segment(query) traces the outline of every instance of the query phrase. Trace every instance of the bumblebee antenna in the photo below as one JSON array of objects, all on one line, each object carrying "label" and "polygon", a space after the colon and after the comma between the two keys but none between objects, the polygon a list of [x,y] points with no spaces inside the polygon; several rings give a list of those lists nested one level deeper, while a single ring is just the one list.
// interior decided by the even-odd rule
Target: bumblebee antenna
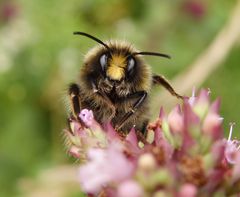
[{"label": "bumblebee antenna", "polygon": [[97,42],[102,45],[109,51],[110,51],[110,49],[108,45],[103,42],[99,39],[87,33],[83,32],[73,32],[74,35],[80,35],[85,36]]},{"label": "bumblebee antenna", "polygon": [[131,54],[132,56],[139,55],[145,55],[154,56],[158,56],[170,59],[172,58],[169,56],[170,55],[155,52],[136,52]]}]

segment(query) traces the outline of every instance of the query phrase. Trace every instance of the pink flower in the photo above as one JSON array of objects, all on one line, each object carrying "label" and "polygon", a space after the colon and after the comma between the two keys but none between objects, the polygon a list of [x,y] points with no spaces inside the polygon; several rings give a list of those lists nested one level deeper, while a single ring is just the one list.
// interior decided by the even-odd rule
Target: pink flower
[{"label": "pink flower", "polygon": [[191,184],[187,184],[183,185],[180,189],[180,193],[179,191],[178,197],[193,197],[197,196],[197,190],[196,186],[195,186]]},{"label": "pink flower", "polygon": [[223,142],[225,141],[219,140],[217,141],[212,144],[211,151],[211,160],[217,165],[222,161],[223,161],[225,157],[224,152],[225,154],[225,145],[227,145]]},{"label": "pink flower", "polygon": [[168,123],[170,127],[171,131],[181,133],[183,130],[184,125],[183,118],[183,117],[180,111],[180,107],[178,106],[176,107],[172,110],[168,116]]},{"label": "pink flower", "polygon": [[[194,136],[198,135],[199,132],[200,134],[200,117],[193,111],[195,106],[195,103],[192,107],[186,100],[183,106],[183,114],[184,124],[183,133],[181,137],[183,142],[182,145],[182,149],[183,151],[190,150],[189,148],[196,144],[196,139],[195,141]],[[194,129],[194,134],[193,132]]]},{"label": "pink flower", "polygon": [[141,197],[145,196],[143,194],[143,190],[141,186],[135,181],[131,180],[126,180],[128,181],[125,181],[118,186],[117,195],[119,197]]},{"label": "pink flower", "polygon": [[157,127],[159,128],[156,128],[154,132],[155,132],[154,135],[154,143],[153,141],[154,146],[158,147],[159,148],[161,147],[163,151],[163,156],[164,161],[167,161],[171,159],[172,157],[172,155],[174,151],[174,149],[170,144],[165,138],[161,129],[161,128]]},{"label": "pink flower", "polygon": [[126,139],[125,137],[126,141],[130,143],[133,147],[138,148],[138,141],[136,133],[134,128],[132,128],[129,133],[126,137]]},{"label": "pink flower", "polygon": [[214,139],[216,140],[223,137],[222,134],[222,132],[219,132],[223,129],[221,127],[223,119],[224,118],[220,117],[219,112],[220,101],[218,98],[216,101],[212,103],[208,110],[208,112],[204,120],[203,125],[203,131],[204,133],[209,135]]},{"label": "pink flower", "polygon": [[228,139],[226,143],[225,156],[227,160],[230,164],[236,164],[237,161],[240,161],[240,142],[236,140],[231,140],[232,134],[234,123],[231,123],[230,126],[230,130]]},{"label": "pink flower", "polygon": [[92,110],[84,109],[80,112],[79,116],[83,122],[84,122],[86,126],[91,127],[94,121],[94,118]]},{"label": "pink flower", "polygon": [[103,124],[103,128],[106,133],[108,138],[110,141],[114,139],[115,140],[119,140],[119,136],[113,127],[110,122],[106,122],[108,123]]},{"label": "pink flower", "polygon": [[210,103],[209,98],[209,91],[205,90],[201,90],[199,94],[199,95],[194,102],[194,106],[193,104],[192,109],[196,115],[200,118],[203,118],[206,114],[209,108]]},{"label": "pink flower", "polygon": [[79,177],[82,189],[86,192],[96,194],[104,187],[111,183],[115,183],[123,181],[131,177],[132,173],[134,169],[134,165],[129,161],[128,161],[126,157],[122,152],[121,145],[116,143],[110,145],[107,149],[93,148],[88,151],[88,156],[89,162],[81,166],[79,172]]},{"label": "pink flower", "polygon": [[219,139],[219,137],[222,137],[221,132],[218,131],[221,129],[222,119],[217,113],[209,112],[204,120],[203,125],[203,132],[209,135],[214,139]]},{"label": "pink flower", "polygon": [[85,133],[80,123],[79,122],[75,120],[69,119],[69,123],[72,135],[80,135],[80,136],[84,134]]},{"label": "pink flower", "polygon": [[69,155],[70,153],[73,157],[78,158],[80,157],[80,149],[76,146],[72,145],[74,146],[71,146],[69,150]]},{"label": "pink flower", "polygon": [[[222,119],[219,114],[219,110],[220,102],[217,100],[211,104],[209,97],[209,91],[203,89],[198,96],[195,96],[195,90],[189,100],[185,99],[182,106],[176,106],[167,116],[161,107],[159,118],[154,122],[148,125],[146,135],[150,138],[144,139],[134,128],[127,133],[119,133],[112,127],[110,123],[101,126],[95,122],[92,111],[85,109],[81,111],[80,117],[82,121],[75,120],[70,120],[70,131],[66,131],[69,143],[69,152],[75,157],[86,163],[81,163],[79,171],[79,178],[82,190],[91,196],[105,195],[111,197],[122,197],[161,196],[192,197],[204,195],[218,195],[220,191],[222,195],[227,194],[235,194],[240,191],[238,185],[240,182],[240,141],[232,140],[232,135],[233,125],[231,125],[228,140],[223,140]],[[82,122],[87,126],[83,126]]]},{"label": "pink flower", "polygon": [[240,152],[238,149],[238,153],[237,151],[235,159],[235,165],[234,163],[232,174],[233,174],[232,179],[233,183],[238,182],[236,181],[240,181]]}]

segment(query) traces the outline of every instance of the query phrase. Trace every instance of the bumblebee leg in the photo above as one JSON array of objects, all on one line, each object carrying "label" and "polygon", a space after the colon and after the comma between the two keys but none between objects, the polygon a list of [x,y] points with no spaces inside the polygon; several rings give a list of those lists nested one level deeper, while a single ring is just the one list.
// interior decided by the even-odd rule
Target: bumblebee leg
[{"label": "bumblebee leg", "polygon": [[72,110],[72,114],[75,119],[79,120],[80,118],[79,119],[79,114],[81,110],[81,106],[79,94],[80,93],[80,89],[78,85],[76,84],[71,84],[69,87],[69,93],[71,106]]},{"label": "bumblebee leg", "polygon": [[147,129],[147,126],[149,122],[148,118],[147,121],[146,119],[143,123],[142,129],[141,127],[140,133],[143,134],[144,137],[146,138],[147,131],[146,133]]},{"label": "bumblebee leg", "polygon": [[183,99],[184,97],[175,92],[175,90],[173,88],[164,76],[156,75],[155,74],[152,78],[153,82],[153,84],[159,84],[161,85],[169,91],[172,95],[177,97],[178,98]]},{"label": "bumblebee leg", "polygon": [[104,98],[104,100],[111,109],[112,110],[112,114],[110,118],[111,119],[115,116],[116,112],[116,109],[112,102],[107,95],[103,92],[98,90],[98,88],[95,82],[92,80],[91,82],[93,90],[93,92],[97,94],[103,98]]},{"label": "bumblebee leg", "polygon": [[137,92],[133,94],[129,95],[128,99],[129,98],[139,97],[137,101],[135,102],[133,106],[130,110],[130,111],[125,114],[121,119],[118,124],[117,124],[115,129],[118,130],[122,127],[129,117],[133,115],[138,108],[143,102],[146,98],[147,96],[147,92],[143,91],[138,91],[140,92]]},{"label": "bumblebee leg", "polygon": [[107,103],[108,104],[111,106],[112,105],[113,105],[111,101],[108,97],[104,92],[100,91],[99,90],[95,83],[92,81],[91,84],[92,84],[93,92],[104,98],[104,99]]}]

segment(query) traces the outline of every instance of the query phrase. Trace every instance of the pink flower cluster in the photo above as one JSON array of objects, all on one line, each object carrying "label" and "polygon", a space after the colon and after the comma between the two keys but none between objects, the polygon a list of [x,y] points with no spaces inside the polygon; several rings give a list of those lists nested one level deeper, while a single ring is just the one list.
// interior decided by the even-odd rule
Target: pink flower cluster
[{"label": "pink flower cluster", "polygon": [[124,137],[118,133],[108,124],[101,126],[95,122],[91,111],[84,109],[80,115],[81,120],[85,123],[85,126],[74,120],[70,120],[70,128],[66,131],[69,153],[82,161],[78,172],[81,189],[90,196],[128,197],[163,196],[185,197],[204,196],[230,196],[240,194],[240,145],[239,141],[231,139],[233,129],[231,124],[229,139],[223,139],[222,122],[223,119],[219,116],[219,108],[220,102],[217,100],[211,104],[209,98],[209,92],[203,89],[197,97],[193,96],[185,100],[182,106],[176,106],[167,116],[161,108],[159,117],[155,122],[148,125],[147,136],[145,140],[138,136],[138,132],[133,129]]}]

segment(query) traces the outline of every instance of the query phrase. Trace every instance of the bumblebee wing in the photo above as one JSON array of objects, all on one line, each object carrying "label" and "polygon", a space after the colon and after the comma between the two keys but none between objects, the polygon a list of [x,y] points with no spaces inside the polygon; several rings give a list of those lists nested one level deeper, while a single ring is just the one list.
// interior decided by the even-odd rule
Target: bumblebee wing
[{"label": "bumblebee wing", "polygon": [[167,79],[163,76],[162,75],[158,75],[154,74],[152,78],[153,85],[161,85],[169,91],[172,95],[177,97],[178,98],[183,99],[184,97],[178,94],[170,84]]}]

